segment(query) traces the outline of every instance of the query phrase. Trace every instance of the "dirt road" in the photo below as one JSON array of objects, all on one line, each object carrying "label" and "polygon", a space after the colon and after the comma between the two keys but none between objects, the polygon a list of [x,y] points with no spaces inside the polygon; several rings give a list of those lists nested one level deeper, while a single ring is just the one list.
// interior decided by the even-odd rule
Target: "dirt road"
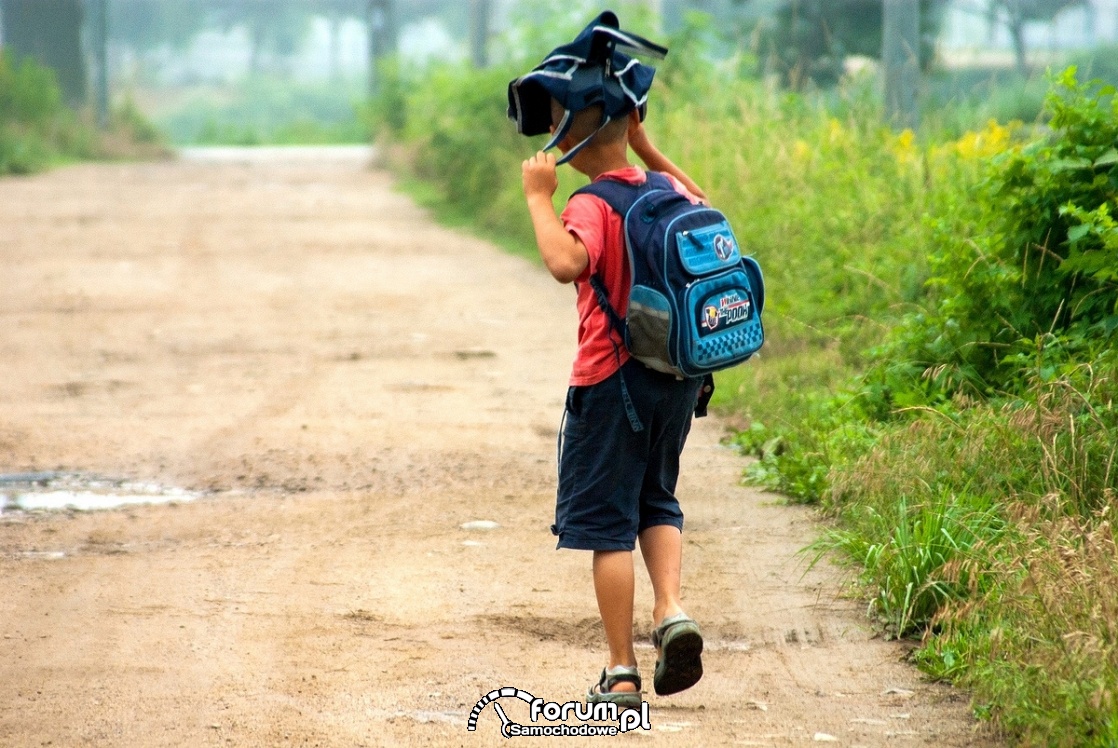
[{"label": "dirt road", "polygon": [[[0,179],[0,473],[56,470],[81,485],[95,477],[160,483],[194,492],[174,502],[94,512],[2,512],[0,524],[0,746],[380,746],[504,744],[497,709],[487,705],[470,733],[466,721],[482,695],[508,685],[556,703],[578,698],[605,662],[585,554],[555,550],[552,535],[556,434],[574,342],[573,292],[526,262],[434,225],[356,151],[240,157],[207,151],[170,163],[73,166],[36,177]],[[923,683],[897,644],[874,638],[857,603],[838,599],[834,573],[821,567],[805,575],[796,552],[815,536],[813,514],[738,485],[742,458],[718,444],[725,426],[712,417],[698,422],[686,452],[680,494],[686,511],[685,602],[705,629],[707,674],[695,689],[667,700],[649,694],[651,728],[621,737],[647,745],[985,745],[960,693]],[[528,706],[511,697],[498,701],[510,719],[529,724]],[[648,580],[639,577],[640,632],[650,629]],[[655,654],[646,643],[637,653],[650,676]]]}]

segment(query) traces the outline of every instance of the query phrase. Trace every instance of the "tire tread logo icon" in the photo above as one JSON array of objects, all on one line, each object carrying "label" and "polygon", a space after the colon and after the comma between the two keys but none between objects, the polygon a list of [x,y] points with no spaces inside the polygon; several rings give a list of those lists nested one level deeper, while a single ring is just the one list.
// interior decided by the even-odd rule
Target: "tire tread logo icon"
[{"label": "tire tread logo icon", "polygon": [[[487,705],[502,698],[511,697],[517,698],[530,705],[537,698],[525,691],[510,686],[506,686],[489,692],[476,703],[469,716],[467,726],[467,731],[476,731],[477,722],[480,714]],[[494,704],[494,708],[502,723],[501,732],[506,737],[510,737],[509,726],[513,724],[499,704]]]}]

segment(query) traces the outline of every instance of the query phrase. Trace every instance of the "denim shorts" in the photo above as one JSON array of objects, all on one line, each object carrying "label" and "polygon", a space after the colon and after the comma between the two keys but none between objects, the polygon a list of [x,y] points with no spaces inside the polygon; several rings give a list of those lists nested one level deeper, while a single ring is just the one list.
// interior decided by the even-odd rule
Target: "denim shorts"
[{"label": "denim shorts", "polygon": [[[638,533],[651,526],[668,525],[683,529],[683,515],[674,493],[679,471],[679,460],[690,426],[702,379],[680,379],[650,369],[632,359],[616,373],[599,384],[569,388],[559,451],[559,479],[555,523],[550,530],[559,537],[558,548],[609,551],[634,549]],[[622,375],[644,430],[635,433],[626,412],[621,390]]]}]

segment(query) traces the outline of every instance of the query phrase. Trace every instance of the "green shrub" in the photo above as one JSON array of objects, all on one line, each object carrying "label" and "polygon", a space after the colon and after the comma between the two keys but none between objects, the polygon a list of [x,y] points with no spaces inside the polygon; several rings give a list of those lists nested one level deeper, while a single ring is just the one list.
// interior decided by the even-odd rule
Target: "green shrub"
[{"label": "green shrub", "polygon": [[936,402],[961,391],[988,397],[998,392],[1021,392],[1033,374],[1055,377],[1068,365],[1095,357],[1108,347],[1118,323],[1118,259],[1110,212],[1118,197],[1118,101],[1109,87],[1099,89],[1078,82],[1073,67],[1058,77],[1047,100],[1051,130],[1049,137],[1008,151],[994,159],[977,192],[953,214],[937,216],[934,226],[937,250],[929,262],[936,302],[926,310],[910,316],[880,353],[877,381],[902,402]]},{"label": "green shrub", "polygon": [[[402,136],[408,147],[407,168],[410,175],[429,184],[434,191],[434,205],[445,215],[453,215],[459,222],[466,216],[474,228],[516,246],[519,253],[535,257],[534,236],[521,193],[520,163],[541,144],[518,135],[513,124],[504,117],[504,88],[514,74],[508,69],[477,70],[450,66],[439,66],[432,69],[408,99]],[[573,190],[569,174],[564,181]]]},{"label": "green shrub", "polygon": [[0,50],[0,173],[29,173],[44,168],[56,154],[53,143],[64,120],[66,112],[55,76],[52,71],[27,57],[17,62],[6,51]]},{"label": "green shrub", "polygon": [[107,129],[100,130],[93,124],[91,112],[76,113],[65,107],[53,72],[28,57],[16,62],[4,51],[0,49],[0,175],[32,173],[69,159],[112,158],[147,158],[165,155],[162,135],[128,99],[111,112]]},{"label": "green shrub", "polygon": [[60,92],[55,75],[51,69],[37,63],[27,56],[16,62],[8,52],[0,50],[0,122],[5,124],[18,123],[29,128],[45,130],[51,127],[56,119],[64,110]]}]

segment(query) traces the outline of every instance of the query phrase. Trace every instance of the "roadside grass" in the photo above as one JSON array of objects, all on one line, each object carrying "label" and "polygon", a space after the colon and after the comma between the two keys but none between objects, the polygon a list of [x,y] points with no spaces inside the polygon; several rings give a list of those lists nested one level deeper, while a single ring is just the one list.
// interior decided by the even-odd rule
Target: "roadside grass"
[{"label": "roadside grass", "polygon": [[912,498],[900,494],[893,503],[878,506],[856,503],[844,507],[839,516],[841,527],[829,530],[809,548],[815,563],[836,550],[859,566],[858,582],[869,601],[869,611],[893,637],[905,637],[923,632],[947,604],[986,592],[990,585],[989,574],[975,569],[984,550],[999,540],[1006,524],[989,500],[963,495],[942,494],[938,496]]},{"label": "roadside grass", "polygon": [[[920,135],[883,129],[871,82],[856,80],[825,96],[789,94],[718,72],[673,69],[670,59],[661,68],[646,123],[656,143],[700,183],[731,219],[740,242],[760,260],[767,276],[766,346],[751,363],[718,374],[714,406],[735,428],[731,441],[751,456],[742,479],[820,508],[829,528],[806,552],[814,563],[844,559],[871,614],[889,636],[922,639],[912,658],[929,676],[963,685],[973,693],[976,715],[993,720],[1011,741],[1027,745],[1114,745],[1118,569],[1109,510],[1118,482],[1114,367],[1106,338],[1044,338],[1015,344],[1017,370],[1005,386],[948,389],[953,363],[934,365],[912,354],[950,341],[962,355],[989,344],[979,335],[993,316],[974,300],[959,319],[944,318],[956,289],[943,278],[969,280],[975,247],[1007,233],[990,185],[999,163],[1034,159],[1053,130],[1039,117],[1036,124],[969,120],[966,111],[931,112]],[[541,143],[519,137],[496,113],[507,81],[522,71],[511,67],[482,71],[443,67],[387,88],[397,97],[375,124],[407,189],[442,216],[534,258],[534,240],[522,201],[518,163]],[[580,183],[570,170],[563,170],[556,206]],[[1107,215],[1074,211],[1105,238]],[[1073,178],[1055,168],[1049,187]]]},{"label": "roadside grass", "polygon": [[855,577],[887,631],[896,636],[920,636],[924,641],[913,660],[932,677],[951,681],[972,690],[976,712],[991,719],[1021,745],[1113,745],[1118,681],[1118,558],[1110,515],[1115,495],[1115,462],[1118,455],[1118,416],[1113,412],[1114,378],[1082,370],[1075,381],[1037,382],[1023,398],[1009,398],[997,406],[959,401],[952,410],[926,413],[885,433],[857,462],[832,471],[828,507],[839,523],[812,547],[816,559],[834,549],[857,562]]}]

